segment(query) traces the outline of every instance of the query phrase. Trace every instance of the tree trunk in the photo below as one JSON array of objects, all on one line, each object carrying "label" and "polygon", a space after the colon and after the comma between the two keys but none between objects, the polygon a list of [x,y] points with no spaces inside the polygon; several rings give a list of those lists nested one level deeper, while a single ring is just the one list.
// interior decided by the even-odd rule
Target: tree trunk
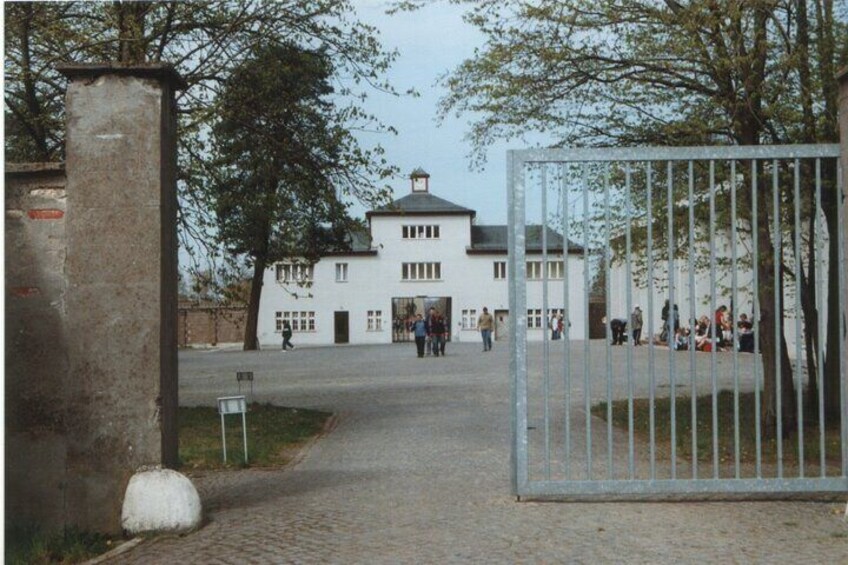
[{"label": "tree trunk", "polygon": [[115,6],[118,28],[118,62],[132,65],[143,64],[146,60],[146,51],[145,22],[146,16],[151,7],[151,2],[143,1],[116,1]]},{"label": "tree trunk", "polygon": [[263,284],[264,273],[266,266],[266,260],[264,256],[255,258],[254,263],[254,269],[251,284],[250,296],[248,305],[244,339],[243,350],[248,351],[258,350],[258,319],[260,302]]}]

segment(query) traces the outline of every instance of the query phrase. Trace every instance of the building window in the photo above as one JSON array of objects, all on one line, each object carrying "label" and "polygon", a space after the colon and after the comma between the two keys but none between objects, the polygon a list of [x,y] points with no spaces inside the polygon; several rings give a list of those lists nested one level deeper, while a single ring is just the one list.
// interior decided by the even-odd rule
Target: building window
[{"label": "building window", "polygon": [[276,314],[276,331],[281,332],[283,328],[283,322],[287,320],[290,324],[293,332],[298,332],[315,331],[315,311],[278,311]]},{"label": "building window", "polygon": [[534,329],[544,328],[545,324],[543,318],[541,309],[528,309],[527,314],[527,329]]},{"label": "building window", "polygon": [[441,264],[437,262],[429,263],[402,263],[402,281],[433,280],[441,280]]},{"label": "building window", "polygon": [[[543,261],[528,261],[526,264],[526,272],[527,280],[541,280],[543,277]],[[547,279],[562,279],[564,270],[563,261],[547,261]]]},{"label": "building window", "polygon": [[477,313],[476,309],[469,309],[465,310],[462,310],[462,329],[467,330],[472,330],[477,328]]},{"label": "building window", "polygon": [[439,239],[440,235],[440,230],[439,225],[404,225],[402,228],[402,239]]},{"label": "building window", "polygon": [[526,276],[527,280],[538,280],[542,278],[542,261],[528,261],[526,264]]},{"label": "building window", "polygon": [[367,313],[367,331],[382,331],[382,311],[378,310],[368,310]]},{"label": "building window", "polygon": [[335,270],[336,282],[348,282],[348,263],[335,263]]},{"label": "building window", "polygon": [[496,261],[493,263],[494,267],[494,280],[501,280],[506,279],[506,261]]},{"label": "building window", "polygon": [[295,282],[300,283],[307,282],[311,282],[313,277],[313,266],[309,265],[292,263],[280,263],[276,265],[276,278],[278,282],[285,283]]},{"label": "building window", "polygon": [[548,267],[548,273],[547,275],[549,279],[563,279],[563,261],[548,261],[547,265]]}]

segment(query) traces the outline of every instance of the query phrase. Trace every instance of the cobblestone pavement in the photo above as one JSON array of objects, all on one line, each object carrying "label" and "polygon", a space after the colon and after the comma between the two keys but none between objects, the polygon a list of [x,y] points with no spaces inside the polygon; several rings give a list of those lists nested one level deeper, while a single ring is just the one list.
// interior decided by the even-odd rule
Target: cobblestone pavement
[{"label": "cobblestone pavement", "polygon": [[[517,502],[510,494],[508,474],[509,398],[507,349],[500,343],[485,355],[477,343],[449,343],[447,357],[416,359],[413,345],[297,349],[292,352],[181,352],[181,404],[212,404],[215,397],[236,392],[235,370],[254,370],[256,400],[333,411],[339,416],[336,428],[317,442],[298,465],[280,471],[256,470],[210,473],[194,479],[200,491],[207,520],[203,528],[184,536],[162,536],[150,539],[115,560],[122,563],[430,563],[459,562],[502,563],[691,562],[848,563],[848,524],[843,520],[844,502],[574,503]],[[615,351],[616,367],[624,362],[623,350]]]}]

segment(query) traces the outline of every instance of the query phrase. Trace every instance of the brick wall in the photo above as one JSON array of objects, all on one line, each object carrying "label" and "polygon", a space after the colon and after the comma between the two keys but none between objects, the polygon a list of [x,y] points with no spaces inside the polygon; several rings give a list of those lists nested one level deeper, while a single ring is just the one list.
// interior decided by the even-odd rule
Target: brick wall
[{"label": "brick wall", "polygon": [[7,164],[5,174],[5,287],[6,331],[5,335],[6,457],[6,516],[15,516],[22,521],[39,523],[49,530],[63,526],[64,510],[57,512],[55,501],[64,499],[68,447],[64,431],[67,409],[64,393],[67,387],[68,361],[66,350],[65,317],[66,205],[64,168],[59,164]]},{"label": "brick wall", "polygon": [[180,303],[178,318],[178,338],[180,347],[187,347],[197,345],[215,345],[225,343],[243,343],[247,312],[246,307],[206,304]]}]

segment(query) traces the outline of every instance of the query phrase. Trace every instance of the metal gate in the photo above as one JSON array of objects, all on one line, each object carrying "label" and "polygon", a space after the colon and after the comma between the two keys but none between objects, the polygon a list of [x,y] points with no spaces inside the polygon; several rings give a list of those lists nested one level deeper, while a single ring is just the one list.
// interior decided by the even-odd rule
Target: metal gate
[{"label": "metal gate", "polygon": [[[522,150],[508,152],[509,280],[512,394],[512,487],[518,497],[599,498],[785,497],[792,494],[848,491],[848,370],[834,371],[826,358],[845,360],[845,269],[841,234],[831,250],[832,235],[842,233],[839,145],[608,149]],[[543,223],[583,249],[582,256],[566,257],[557,294],[549,292],[549,268],[529,277],[525,238],[529,226]],[[577,312],[582,319],[566,319],[561,340],[552,340],[548,331],[528,333],[527,310]],[[604,296],[605,339],[585,339],[596,315],[598,293]],[[542,262],[563,259],[550,256],[543,229]],[[642,317],[641,337],[632,331]]]}]

